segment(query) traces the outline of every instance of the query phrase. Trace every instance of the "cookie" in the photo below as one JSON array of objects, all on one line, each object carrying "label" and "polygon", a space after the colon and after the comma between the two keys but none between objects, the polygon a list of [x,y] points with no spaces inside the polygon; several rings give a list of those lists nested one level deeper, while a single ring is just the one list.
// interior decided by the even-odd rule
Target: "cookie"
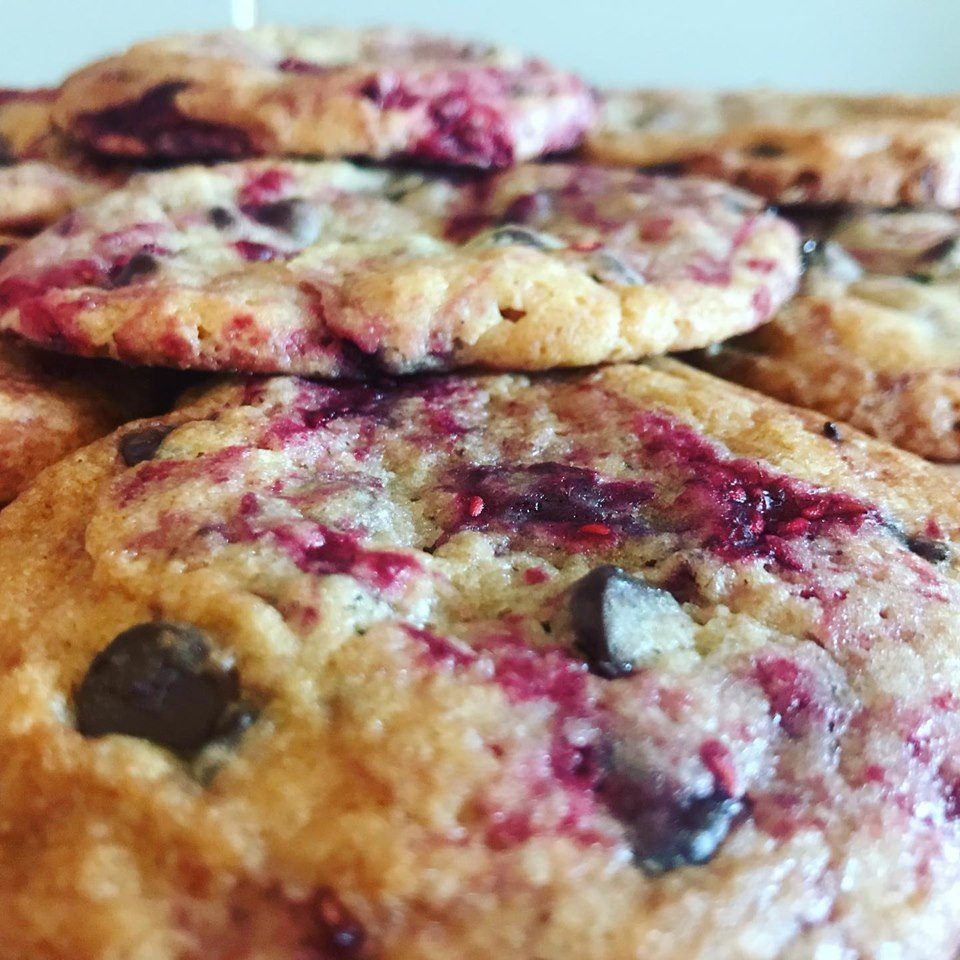
[{"label": "cookie", "polygon": [[9,502],[43,469],[69,453],[108,433],[122,423],[161,410],[167,392],[156,372],[125,370],[108,361],[83,361],[48,353],[5,339],[0,339],[0,505]]},{"label": "cookie", "polygon": [[358,377],[379,369],[397,373],[475,365],[528,369],[584,365],[704,345],[762,323],[793,292],[800,271],[796,230],[763,209],[759,200],[725,185],[699,180],[674,180],[594,167],[535,165],[467,181],[333,163],[256,161],[144,175],[75,213],[14,253],[0,267],[0,324],[44,346],[85,355],[180,367]]},{"label": "cookie", "polygon": [[931,460],[960,463],[960,252],[957,245],[960,223],[954,214],[935,211],[867,211],[803,225],[813,235],[807,244],[809,264],[803,283],[804,295],[787,306],[768,327],[697,357],[696,361],[719,374],[781,399],[822,411],[828,418],[843,420]]},{"label": "cookie", "polygon": [[960,838],[957,771],[960,497],[924,462],[854,433],[826,438],[819,419],[667,361],[566,375],[424,378],[397,383],[333,384],[282,378],[225,385],[170,417],[128,426],[53,469],[0,516],[0,708],[0,897],[6,953],[89,959],[149,952],[156,958],[543,958],[678,960],[894,956],[949,960],[960,943]]},{"label": "cookie", "polygon": [[105,182],[64,144],[53,127],[51,112],[54,90],[20,90],[0,89],[0,231],[34,231],[51,223],[82,203],[93,199],[107,187]]},{"label": "cookie", "polygon": [[608,94],[604,101],[601,120],[588,138],[586,154],[595,161],[644,167],[661,166],[727,180],[781,204],[860,203],[883,207],[900,204],[933,205],[950,209],[960,207],[960,98],[948,97],[860,96],[825,94],[795,94],[763,90],[738,93],[702,93],[651,90]]},{"label": "cookie", "polygon": [[81,70],[65,82],[56,106],[57,120],[70,135],[98,152],[115,156],[183,160],[286,154],[330,157],[357,156],[378,159],[397,157],[482,168],[502,167],[575,146],[595,115],[594,96],[576,76],[556,70],[542,61],[490,46],[397,29],[303,29],[270,27],[261,29],[177,36],[149,41]]}]

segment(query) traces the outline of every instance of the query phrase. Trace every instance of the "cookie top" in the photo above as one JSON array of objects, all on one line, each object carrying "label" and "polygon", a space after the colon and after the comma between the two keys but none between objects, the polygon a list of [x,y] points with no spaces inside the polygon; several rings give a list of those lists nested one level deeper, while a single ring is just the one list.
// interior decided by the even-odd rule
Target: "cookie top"
[{"label": "cookie top", "polygon": [[66,80],[56,106],[57,120],[70,135],[101,153],[128,157],[185,160],[284,154],[332,157],[359,156],[380,159],[396,157],[481,168],[502,167],[576,146],[595,113],[594,96],[580,79],[534,59],[500,48],[399,29],[268,28],[177,36],[140,43],[122,54],[87,67]]},{"label": "cookie top", "polygon": [[587,140],[587,155],[601,162],[647,167],[666,165],[679,170],[726,179],[781,204],[826,204],[842,202],[889,206],[902,203],[960,208],[960,97],[857,96],[829,94],[795,94],[764,90],[730,93],[648,90],[610,93],[604,97],[601,120]]},{"label": "cookie top", "polygon": [[45,346],[74,353],[185,367],[357,377],[376,369],[398,372],[476,365],[528,369],[584,365],[703,345],[763,323],[792,292],[800,272],[795,228],[765,211],[756,198],[721,184],[699,180],[674,180],[586,166],[532,165],[467,181],[333,163],[256,161],[144,175],[70,216],[8,257],[0,269],[1,324]]},{"label": "cookie top", "polygon": [[767,328],[711,351],[701,360],[713,371],[789,402],[812,407],[933,460],[960,463],[960,222],[954,214],[938,211],[865,211],[836,217],[807,218],[801,225],[808,236],[808,264],[802,287],[804,294],[787,306]]},{"label": "cookie top", "polygon": [[91,200],[105,189],[106,183],[62,142],[52,123],[51,108],[56,91],[43,89],[36,90],[0,89],[0,230],[29,231],[40,229],[62,216],[79,204]]},{"label": "cookie top", "polygon": [[950,956],[960,938],[957,780],[960,496],[922,461],[854,434],[824,437],[819,419],[663,360],[578,375],[426,378],[398,384],[329,384],[281,378],[225,386],[169,418],[132,425],[54,468],[0,517],[0,574],[8,600],[0,608],[0,813],[0,896],[6,904],[3,939],[13,955],[120,956],[147,942],[158,956],[309,958],[516,957],[677,960],[755,956]]}]

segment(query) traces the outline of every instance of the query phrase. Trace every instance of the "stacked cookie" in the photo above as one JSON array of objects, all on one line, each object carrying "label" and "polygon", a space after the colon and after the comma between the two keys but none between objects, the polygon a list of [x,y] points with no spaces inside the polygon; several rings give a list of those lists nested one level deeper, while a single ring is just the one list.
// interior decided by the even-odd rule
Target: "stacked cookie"
[{"label": "stacked cookie", "polygon": [[[80,960],[541,958],[545,959],[951,958],[960,946],[960,510],[955,485],[924,461],[817,413],[789,407],[661,355],[684,349],[729,373],[784,365],[799,380],[827,348],[802,343],[796,316],[846,315],[858,330],[887,290],[907,256],[926,265],[934,295],[952,219],[940,212],[816,214],[801,297],[801,231],[733,180],[750,164],[730,148],[704,178],[680,169],[722,142],[726,104],[704,103],[649,137],[611,116],[587,136],[594,157],[672,169],[655,173],[545,156],[577,147],[594,123],[594,97],[579,79],[508,51],[401,31],[265,30],[153,41],[80,71],[55,94],[20,98],[20,115],[46,118],[10,141],[8,202],[22,234],[53,220],[0,263],[0,320],[28,402],[63,395],[78,424],[38,453],[36,416],[5,440],[22,492],[0,515],[0,956]],[[808,204],[849,200],[950,202],[950,172],[914,176],[893,133],[868,164],[809,185]],[[772,200],[793,202],[799,146],[740,151],[781,165],[749,180]],[[767,109],[814,115],[826,142],[853,111],[898,112],[897,103],[773,102]],[[863,421],[852,376],[840,390],[845,409],[804,394],[830,416]],[[945,143],[954,132],[950,104],[923,101]],[[891,402],[885,412],[904,444],[917,435]],[[16,188],[32,163],[47,172],[33,195]],[[181,381],[159,371],[192,371],[191,390],[171,401]],[[857,348],[830,340],[839,359]]]},{"label": "stacked cookie", "polygon": [[651,91],[607,96],[603,120],[592,134],[588,153],[602,162],[646,166],[657,165],[718,177],[754,191],[776,204],[803,229],[807,269],[801,295],[763,332],[734,341],[696,359],[708,369],[787,402],[812,407],[931,460],[951,464],[960,463],[960,381],[957,377],[960,312],[956,242],[960,231],[955,212],[960,205],[960,101],[953,97],[843,97],[765,92],[706,95]]}]

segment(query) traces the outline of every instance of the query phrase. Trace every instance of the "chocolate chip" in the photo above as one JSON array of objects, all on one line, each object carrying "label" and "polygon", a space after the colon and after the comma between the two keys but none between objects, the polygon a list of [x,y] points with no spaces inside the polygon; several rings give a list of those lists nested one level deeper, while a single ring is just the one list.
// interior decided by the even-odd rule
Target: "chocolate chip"
[{"label": "chocolate chip", "polygon": [[84,736],[95,737],[116,733],[143,739],[188,756],[211,742],[238,694],[238,675],[229,660],[215,655],[206,636],[193,626],[159,621],[139,624],[119,634],[104,650],[97,654],[74,696],[78,729]]},{"label": "chocolate chip", "polygon": [[823,435],[829,440],[837,442],[841,441],[842,437],[840,430],[834,422],[830,421],[826,421],[822,428]]},{"label": "chocolate chip", "polygon": [[289,198],[272,202],[245,206],[242,211],[257,222],[287,234],[298,244],[307,245],[316,240],[320,230],[320,218],[317,209],[306,201],[298,198]]},{"label": "chocolate chip", "polygon": [[208,213],[208,218],[212,225],[221,230],[226,228],[234,224],[236,220],[235,216],[226,208],[221,206],[217,206],[210,209]]},{"label": "chocolate chip", "polygon": [[680,867],[703,864],[712,859],[727,836],[749,813],[749,801],[744,797],[735,797],[716,783],[709,791],[693,791],[674,780],[674,772],[652,769],[629,759],[615,746],[606,759],[604,772],[597,788],[597,797],[610,815],[623,825],[637,865],[650,875],[657,875]]},{"label": "chocolate chip", "polygon": [[648,874],[657,875],[685,866],[703,865],[713,858],[733,827],[747,811],[745,799],[732,797],[720,788],[707,795],[660,807],[654,805],[646,809],[632,824],[631,842],[636,863]]},{"label": "chocolate chip", "polygon": [[415,190],[423,186],[424,182],[424,178],[418,174],[401,173],[396,175],[383,189],[383,194],[387,199],[396,201],[402,199]]},{"label": "chocolate chip", "polygon": [[782,156],[784,152],[783,148],[775,144],[767,142],[759,142],[750,146],[747,152],[752,156],[760,158],[773,158]]},{"label": "chocolate chip", "polygon": [[257,707],[245,700],[228,706],[221,717],[209,740],[191,764],[191,773],[202,785],[207,786],[214,780],[233,750],[246,732],[258,720],[260,712]]},{"label": "chocolate chip", "polygon": [[641,275],[617,256],[605,250],[601,250],[593,253],[590,258],[591,267],[590,276],[599,283],[623,286],[641,285],[644,281]]},{"label": "chocolate chip", "polygon": [[950,255],[956,247],[958,240],[956,237],[949,237],[924,250],[919,259],[923,262],[927,263],[939,260],[944,259]]},{"label": "chocolate chip", "polygon": [[140,463],[153,459],[162,442],[175,427],[168,425],[155,425],[127,433],[121,437],[118,443],[118,451],[123,461],[127,466],[132,467]]},{"label": "chocolate chip", "polygon": [[0,167],[7,166],[14,164],[17,159],[14,154],[11,146],[8,140],[0,134]]},{"label": "chocolate chip", "polygon": [[260,711],[256,706],[248,702],[244,701],[229,706],[218,723],[214,735],[216,742],[226,746],[233,746],[240,740],[245,732],[257,721]]},{"label": "chocolate chip", "polygon": [[332,960],[352,960],[365,954],[368,937],[365,928],[333,891],[328,888],[321,888],[315,894],[310,905],[314,922],[312,934],[306,938],[311,957],[316,949],[318,957],[328,957]]},{"label": "chocolate chip", "polygon": [[801,269],[805,273],[821,259],[820,242],[814,238],[805,238],[801,245]]},{"label": "chocolate chip", "polygon": [[948,543],[923,536],[908,536],[905,541],[906,546],[911,552],[934,565],[948,560],[951,551]]},{"label": "chocolate chip", "polygon": [[[596,568],[574,584],[569,597],[569,607],[575,638],[575,646],[585,657],[591,672],[609,680],[629,675],[633,671],[636,657],[653,652],[650,631],[656,631],[665,618],[686,617],[670,595],[630,575],[620,568],[612,565],[604,565]],[[664,632],[672,647],[674,631],[664,623]]]},{"label": "chocolate chip", "polygon": [[642,167],[642,172],[648,175],[655,176],[678,176],[684,172],[684,167],[682,163],[677,161],[655,164]]},{"label": "chocolate chip", "polygon": [[156,272],[159,267],[159,261],[149,253],[141,251],[130,258],[122,267],[114,268],[111,272],[111,283],[113,287],[123,287],[142,277],[148,276]]},{"label": "chocolate chip", "polygon": [[513,225],[505,225],[479,235],[471,241],[470,246],[481,247],[495,247],[517,245],[530,247],[538,250],[545,251],[556,249],[563,245],[558,241],[545,235],[521,226]]}]

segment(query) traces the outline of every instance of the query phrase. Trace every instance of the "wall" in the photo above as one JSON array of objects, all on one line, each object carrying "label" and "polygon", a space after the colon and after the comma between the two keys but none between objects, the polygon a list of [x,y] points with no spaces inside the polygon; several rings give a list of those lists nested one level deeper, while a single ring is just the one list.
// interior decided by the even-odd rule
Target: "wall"
[{"label": "wall", "polygon": [[[521,0],[476,0],[470,3],[444,3],[437,0],[356,0],[343,6],[307,0],[261,0],[262,19],[295,22],[380,23],[396,21],[511,43],[580,70],[600,85],[650,84],[735,87],[764,84],[793,88],[934,91],[960,89],[960,66],[955,50],[960,27],[959,0],[874,0],[870,3],[839,0],[742,0],[726,3],[707,0],[671,0],[654,4],[625,0],[593,0],[589,4],[532,2]],[[97,54],[119,48],[139,37],[179,29],[208,28],[228,23],[229,0],[0,0],[0,86],[54,83],[61,74]]]}]

